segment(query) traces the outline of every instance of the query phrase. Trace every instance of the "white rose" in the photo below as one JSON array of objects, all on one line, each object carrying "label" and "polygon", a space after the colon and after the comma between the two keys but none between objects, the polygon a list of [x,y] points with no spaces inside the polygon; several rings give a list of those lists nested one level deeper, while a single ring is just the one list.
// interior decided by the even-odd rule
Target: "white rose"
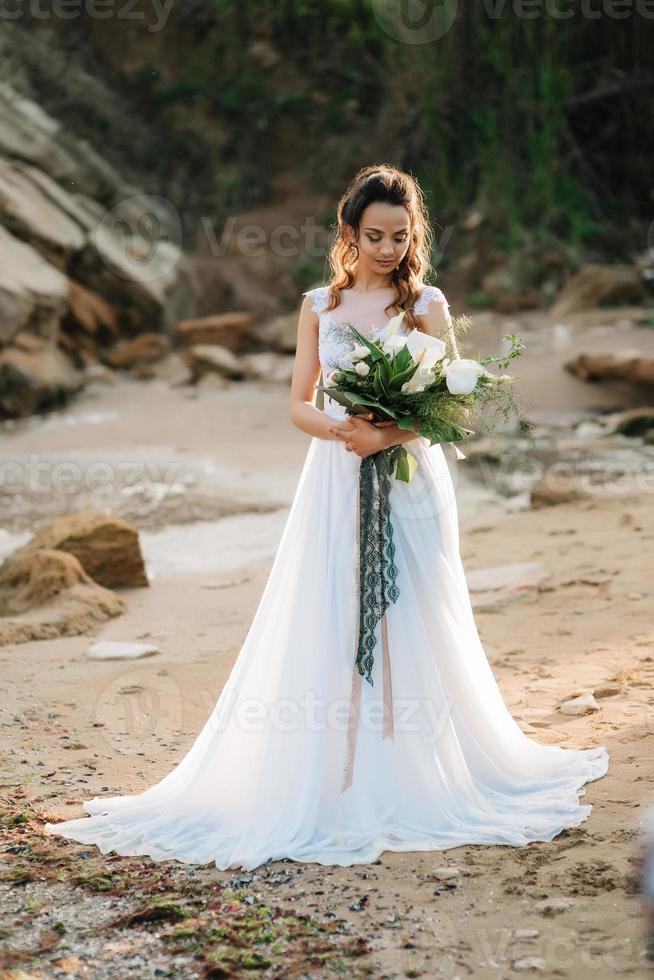
[{"label": "white rose", "polygon": [[418,362],[425,369],[433,368],[436,363],[443,358],[446,352],[446,344],[441,340],[416,329],[414,329],[408,335],[406,339],[406,345],[414,361]]},{"label": "white rose", "polygon": [[485,373],[485,369],[478,361],[471,359],[455,359],[444,366],[444,372],[448,389],[452,394],[465,395],[471,393],[476,386],[479,376]]},{"label": "white rose", "polygon": [[359,360],[365,358],[370,353],[369,349],[365,346],[360,344],[356,344],[353,348],[350,354],[351,360]]},{"label": "white rose", "polygon": [[354,369],[359,376],[364,377],[368,375],[370,370],[369,366],[363,361],[356,362],[356,364]]}]

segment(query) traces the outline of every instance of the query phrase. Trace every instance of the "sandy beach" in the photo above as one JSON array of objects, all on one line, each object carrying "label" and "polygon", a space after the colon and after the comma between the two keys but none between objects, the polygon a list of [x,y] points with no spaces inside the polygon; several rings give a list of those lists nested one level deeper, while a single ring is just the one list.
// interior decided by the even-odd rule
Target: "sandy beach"
[{"label": "sandy beach", "polygon": [[[225,919],[264,906],[316,928],[324,940],[324,958],[313,961],[305,940],[286,931],[287,952],[260,969],[267,976],[340,975],[387,977],[507,977],[526,973],[544,977],[597,978],[644,974],[642,910],[636,886],[640,819],[650,802],[654,762],[652,603],[652,506],[645,473],[576,501],[536,510],[521,506],[518,490],[510,500],[472,459],[453,463],[461,532],[461,549],[480,635],[507,704],[525,732],[540,741],[574,747],[606,746],[611,756],[607,777],[587,785],[584,801],[595,807],[583,826],[527,848],[462,847],[439,853],[384,854],[372,867],[337,868],[279,862],[247,874],[106,856],[62,840],[44,839],[39,829],[45,820],[84,815],[80,800],[101,794],[136,793],[163,777],[193,742],[228,677],[262,592],[308,445],[308,437],[288,422],[286,386],[245,382],[214,391],[170,387],[163,382],[122,381],[92,386],[64,412],[6,427],[1,459],[20,464],[25,480],[20,498],[4,496],[3,555],[28,538],[32,527],[58,512],[97,504],[103,492],[113,510],[138,525],[152,585],[122,593],[127,611],[88,634],[0,648],[3,683],[1,779],[6,847],[2,856],[3,947],[9,977],[87,976],[92,978],[163,975],[182,977],[247,975],[230,939],[209,937],[196,899],[220,894]],[[584,385],[560,371],[557,405],[548,404],[547,369],[557,369],[575,346],[558,351],[546,343],[543,355],[522,367],[525,392],[536,414],[557,416],[622,406],[621,391]],[[98,639],[155,642],[161,653],[134,662],[92,661],[85,656],[91,642]],[[185,937],[174,914],[134,915],[155,875],[158,889],[190,904]],[[501,590],[488,587],[489,570],[526,563],[541,571]],[[593,692],[600,709],[581,717],[561,714],[562,701]],[[101,490],[86,477],[98,459],[112,463]],[[26,486],[35,459],[49,461],[39,485]],[[479,343],[486,344],[500,324],[481,320]],[[635,329],[628,323],[614,343],[628,345]],[[588,326],[579,323],[576,344],[588,343]],[[67,494],[51,491],[56,473]],[[211,961],[217,944],[228,949]]]}]

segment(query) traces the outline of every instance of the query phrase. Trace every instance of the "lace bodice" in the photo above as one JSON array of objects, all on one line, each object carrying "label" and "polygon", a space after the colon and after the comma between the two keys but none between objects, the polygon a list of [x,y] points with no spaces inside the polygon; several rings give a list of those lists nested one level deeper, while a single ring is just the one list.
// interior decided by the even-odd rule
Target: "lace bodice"
[{"label": "lace bodice", "polygon": [[[322,286],[306,291],[303,295],[313,297],[312,309],[319,314],[319,356],[324,384],[329,384],[329,377],[335,371],[352,365],[349,357],[354,341],[347,323],[352,323],[360,332],[371,339],[379,335],[391,319],[379,308],[384,306],[384,298],[376,300],[374,309],[368,301],[355,300],[344,291],[341,305],[329,311],[325,309],[328,299],[329,286]],[[415,315],[422,315],[428,312],[431,303],[437,303],[441,307],[444,326],[449,318],[449,309],[444,295],[440,289],[431,285],[425,285],[412,311]],[[335,417],[342,417],[345,411],[339,404],[326,397],[323,411]],[[399,335],[407,335],[411,330],[403,322],[399,331]],[[379,327],[374,324],[374,318],[381,320]]]}]

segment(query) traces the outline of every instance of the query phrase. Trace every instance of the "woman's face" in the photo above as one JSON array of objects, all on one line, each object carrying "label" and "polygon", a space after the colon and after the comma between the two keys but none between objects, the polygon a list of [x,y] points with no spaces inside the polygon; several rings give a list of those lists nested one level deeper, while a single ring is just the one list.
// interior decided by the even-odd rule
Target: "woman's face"
[{"label": "woman's face", "polygon": [[383,202],[375,202],[367,206],[361,217],[358,242],[359,250],[359,265],[378,273],[389,273],[400,264],[408,249],[410,240],[410,222],[408,213],[402,205],[394,205]]}]

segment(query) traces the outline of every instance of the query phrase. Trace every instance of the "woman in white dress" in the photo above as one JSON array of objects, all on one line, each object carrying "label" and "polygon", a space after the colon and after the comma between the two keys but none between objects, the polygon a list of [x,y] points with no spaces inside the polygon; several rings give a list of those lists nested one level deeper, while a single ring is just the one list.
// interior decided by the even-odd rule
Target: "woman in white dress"
[{"label": "woman in white dress", "polygon": [[[430,229],[421,191],[412,177],[387,165],[360,170],[338,204],[338,227],[330,254],[333,277],[328,285],[307,291],[301,306],[290,405],[290,420],[312,438],[269,577],[237,659],[213,711],[185,757],[165,778],[142,793],[83,801],[88,816],[45,825],[46,831],[117,853],[251,870],[268,860],[285,858],[341,866],[374,862],[383,851],[438,850],[464,844],[520,845],[547,840],[587,819],[592,806],[579,803],[583,785],[608,771],[606,748],[570,749],[540,743],[524,735],[503,701],[477,632],[459,551],[457,510],[450,470],[441,445],[387,423],[345,416],[343,408],[326,396],[323,410],[315,405],[315,384],[346,363],[352,345],[346,320],[370,337],[377,336],[393,315],[406,310],[401,329],[444,335],[451,321],[443,292],[422,282],[429,268]],[[385,447],[408,441],[419,465],[410,483],[391,480],[386,538],[374,527],[368,539],[359,519],[359,467]],[[368,676],[356,665],[362,573],[375,585],[379,562],[385,563],[390,595],[367,660]]]}]

